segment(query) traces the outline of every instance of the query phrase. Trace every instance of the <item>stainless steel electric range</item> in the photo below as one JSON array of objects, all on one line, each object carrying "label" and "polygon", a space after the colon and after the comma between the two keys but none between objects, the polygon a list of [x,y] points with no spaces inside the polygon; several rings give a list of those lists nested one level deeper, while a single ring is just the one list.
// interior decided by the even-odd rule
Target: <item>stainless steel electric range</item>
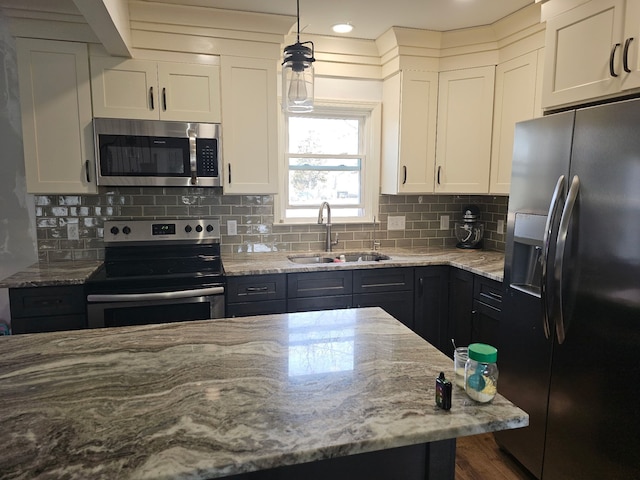
[{"label": "stainless steel electric range", "polygon": [[105,259],[103,266],[90,277],[86,284],[88,323],[89,328],[125,326],[220,318],[224,317],[224,298],[225,278],[220,253],[220,228],[218,219],[191,219],[187,220],[138,220],[106,221],[104,225]]}]

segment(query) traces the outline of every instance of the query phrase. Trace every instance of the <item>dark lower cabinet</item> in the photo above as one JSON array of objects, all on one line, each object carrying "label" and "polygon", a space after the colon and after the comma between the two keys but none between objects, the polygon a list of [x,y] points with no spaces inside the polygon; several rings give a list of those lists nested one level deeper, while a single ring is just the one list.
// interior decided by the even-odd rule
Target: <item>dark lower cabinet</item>
[{"label": "dark lower cabinet", "polygon": [[13,288],[9,289],[11,316],[11,328],[13,334],[36,333],[82,329],[87,327],[86,305],[83,285]]},{"label": "dark lower cabinet", "polygon": [[232,276],[227,278],[226,295],[226,316],[231,317],[283,313],[287,312],[286,289],[286,274],[266,274],[264,275]]},{"label": "dark lower cabinet", "polygon": [[414,283],[414,296],[415,310],[414,331],[423,338],[440,350],[444,352],[451,344],[448,334],[447,326],[448,308],[449,266],[428,266],[415,268]]},{"label": "dark lower cabinet", "polygon": [[365,269],[353,271],[353,306],[357,308],[375,306],[380,307],[408,327],[414,329],[413,281],[414,267],[399,268]]},{"label": "dark lower cabinet", "polygon": [[449,294],[448,303],[449,307],[448,324],[446,330],[446,338],[450,346],[441,350],[453,359],[453,347],[450,342],[452,338],[457,346],[465,346],[470,344],[472,340],[473,300],[474,274],[470,272],[456,268],[451,268],[449,276]]},{"label": "dark lower cabinet", "polygon": [[287,312],[298,312],[313,311],[352,308],[352,295],[336,295],[334,296],[320,296],[314,297],[292,298],[288,300]]},{"label": "dark lower cabinet", "polygon": [[472,314],[472,318],[471,341],[474,343],[478,342],[492,345],[499,349],[500,338],[499,331],[502,318],[502,307],[503,283],[494,280],[478,276],[474,278],[474,296]]}]

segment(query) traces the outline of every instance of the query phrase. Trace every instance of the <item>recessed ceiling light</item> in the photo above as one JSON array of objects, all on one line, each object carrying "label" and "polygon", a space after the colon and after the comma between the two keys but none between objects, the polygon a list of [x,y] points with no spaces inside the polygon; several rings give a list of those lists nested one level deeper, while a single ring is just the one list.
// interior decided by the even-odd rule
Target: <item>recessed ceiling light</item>
[{"label": "recessed ceiling light", "polygon": [[354,26],[349,23],[342,23],[340,24],[336,24],[332,26],[332,30],[336,33],[349,33],[353,30]]}]

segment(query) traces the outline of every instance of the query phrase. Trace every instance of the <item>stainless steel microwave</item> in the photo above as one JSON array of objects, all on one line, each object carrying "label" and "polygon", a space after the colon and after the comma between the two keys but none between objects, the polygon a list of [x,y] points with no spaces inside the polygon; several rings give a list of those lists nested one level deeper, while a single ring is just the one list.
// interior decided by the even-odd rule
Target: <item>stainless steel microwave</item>
[{"label": "stainless steel microwave", "polygon": [[213,187],[220,186],[221,156],[220,125],[211,123],[196,123],[150,120],[140,120],[95,118],[93,122],[95,139],[97,184],[113,186],[174,186]]}]

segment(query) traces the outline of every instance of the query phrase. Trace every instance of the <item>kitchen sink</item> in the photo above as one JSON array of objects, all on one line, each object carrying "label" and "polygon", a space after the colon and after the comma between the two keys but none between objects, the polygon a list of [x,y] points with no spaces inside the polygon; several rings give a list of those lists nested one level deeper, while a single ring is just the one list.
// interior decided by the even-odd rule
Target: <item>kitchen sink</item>
[{"label": "kitchen sink", "polygon": [[[320,255],[309,255],[289,256],[288,258],[291,262],[301,264],[310,264],[331,263],[344,261],[345,262],[365,262],[387,260],[391,258],[386,255],[375,253],[346,253],[344,254],[336,254],[335,257]],[[342,256],[344,256],[344,260],[340,260]]]},{"label": "kitchen sink", "polygon": [[335,258],[313,255],[315,256],[289,256],[288,258],[291,262],[301,264],[310,264],[329,263],[333,263]]}]

